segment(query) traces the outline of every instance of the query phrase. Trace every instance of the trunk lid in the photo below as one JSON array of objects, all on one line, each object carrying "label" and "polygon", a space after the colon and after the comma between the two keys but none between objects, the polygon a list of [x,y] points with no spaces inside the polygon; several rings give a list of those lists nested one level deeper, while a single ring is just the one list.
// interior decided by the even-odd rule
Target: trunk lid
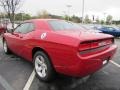
[{"label": "trunk lid", "polygon": [[62,35],[64,35],[70,37],[76,38],[80,40],[80,42],[87,41],[99,40],[102,39],[113,38],[113,36],[107,34],[99,33],[92,32],[88,32],[84,30],[83,31],[77,30],[68,30],[64,31],[66,30],[62,31],[63,30],[59,31],[55,31],[58,33]]}]

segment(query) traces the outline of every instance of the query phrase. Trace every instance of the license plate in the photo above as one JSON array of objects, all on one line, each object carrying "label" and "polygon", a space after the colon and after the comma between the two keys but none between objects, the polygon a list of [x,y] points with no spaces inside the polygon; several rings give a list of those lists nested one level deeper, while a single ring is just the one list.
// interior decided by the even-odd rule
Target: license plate
[{"label": "license plate", "polygon": [[109,61],[105,60],[103,61],[103,65],[107,64],[107,62]]}]

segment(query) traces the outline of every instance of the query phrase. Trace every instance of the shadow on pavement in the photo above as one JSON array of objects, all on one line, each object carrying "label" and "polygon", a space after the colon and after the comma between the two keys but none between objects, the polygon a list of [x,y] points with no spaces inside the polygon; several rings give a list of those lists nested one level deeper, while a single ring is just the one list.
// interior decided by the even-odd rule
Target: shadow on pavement
[{"label": "shadow on pavement", "polygon": [[[120,90],[116,87],[113,87],[112,85],[108,83],[107,85],[105,81],[104,83],[104,78],[106,78],[106,77],[103,73],[102,74],[100,70],[99,72],[94,74],[90,76],[88,76],[84,78],[74,78],[63,76],[58,76],[57,79],[50,83],[45,83],[41,81],[37,78],[35,78],[30,89],[31,90]],[[106,79],[105,80],[106,82]]]}]

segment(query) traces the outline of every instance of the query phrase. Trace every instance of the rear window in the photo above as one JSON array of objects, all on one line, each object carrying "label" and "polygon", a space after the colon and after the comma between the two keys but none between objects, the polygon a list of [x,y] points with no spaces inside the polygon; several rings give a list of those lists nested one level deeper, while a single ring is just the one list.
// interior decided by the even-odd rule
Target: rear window
[{"label": "rear window", "polygon": [[61,20],[52,20],[48,21],[48,22],[53,29],[57,31],[58,30],[84,30],[84,28],[83,28],[78,24],[71,22],[69,22]]}]

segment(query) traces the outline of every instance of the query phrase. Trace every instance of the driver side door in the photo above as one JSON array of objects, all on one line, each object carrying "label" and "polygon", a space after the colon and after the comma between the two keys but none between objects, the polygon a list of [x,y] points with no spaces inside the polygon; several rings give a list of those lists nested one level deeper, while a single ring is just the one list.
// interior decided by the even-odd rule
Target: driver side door
[{"label": "driver side door", "polygon": [[21,51],[23,48],[22,47],[24,44],[23,39],[25,38],[23,38],[25,35],[26,30],[27,31],[29,27],[29,23],[24,23],[20,25],[15,29],[15,32],[14,30],[13,34],[12,38],[14,38],[10,40],[14,40],[11,42],[13,42],[11,47],[12,47],[13,52],[17,54],[17,55],[21,55]]}]

